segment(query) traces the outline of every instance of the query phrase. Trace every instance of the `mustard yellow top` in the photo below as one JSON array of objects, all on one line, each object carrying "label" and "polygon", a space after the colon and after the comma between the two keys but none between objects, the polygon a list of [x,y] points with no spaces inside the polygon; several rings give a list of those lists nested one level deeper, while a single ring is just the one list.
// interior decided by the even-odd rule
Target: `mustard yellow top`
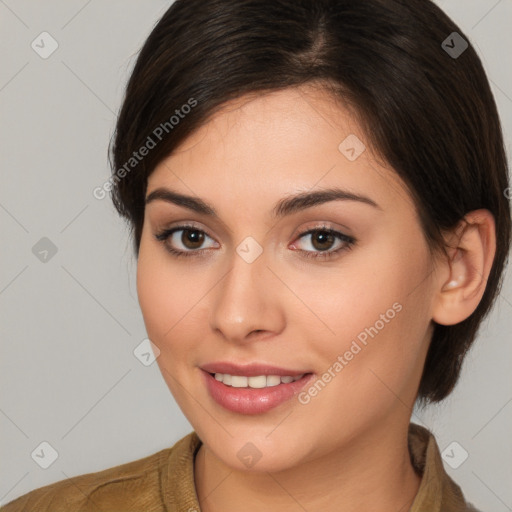
[{"label": "mustard yellow top", "polygon": [[[59,481],[31,491],[1,507],[0,512],[129,512],[200,512],[194,481],[194,458],[202,442],[194,430],[170,447],[147,457],[97,472],[85,474]],[[460,488],[445,472],[438,446],[434,437],[428,430],[411,422],[409,429],[409,448],[413,465],[422,478],[418,492],[409,512],[479,512],[470,504],[466,502]]]}]

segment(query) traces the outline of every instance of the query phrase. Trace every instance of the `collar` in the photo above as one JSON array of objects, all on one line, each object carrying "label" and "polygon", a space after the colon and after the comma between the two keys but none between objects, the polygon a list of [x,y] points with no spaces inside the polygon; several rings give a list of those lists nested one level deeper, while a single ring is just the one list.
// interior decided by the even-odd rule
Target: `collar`
[{"label": "collar", "polygon": [[467,503],[460,488],[445,471],[439,448],[433,434],[425,428],[410,422],[408,436],[408,445],[412,464],[417,473],[422,477],[419,489],[409,512],[478,512]]}]

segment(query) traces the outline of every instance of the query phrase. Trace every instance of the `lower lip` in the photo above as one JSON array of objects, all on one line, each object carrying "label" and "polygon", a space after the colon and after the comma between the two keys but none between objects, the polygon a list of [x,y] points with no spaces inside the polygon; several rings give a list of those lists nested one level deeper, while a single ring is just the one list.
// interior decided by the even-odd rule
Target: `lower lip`
[{"label": "lower lip", "polygon": [[311,373],[306,374],[300,379],[290,383],[282,383],[278,385],[264,388],[239,388],[226,385],[217,380],[207,372],[202,370],[210,396],[220,405],[226,409],[233,412],[250,415],[264,413],[280,405],[289,400],[299,393],[302,388],[315,376]]}]

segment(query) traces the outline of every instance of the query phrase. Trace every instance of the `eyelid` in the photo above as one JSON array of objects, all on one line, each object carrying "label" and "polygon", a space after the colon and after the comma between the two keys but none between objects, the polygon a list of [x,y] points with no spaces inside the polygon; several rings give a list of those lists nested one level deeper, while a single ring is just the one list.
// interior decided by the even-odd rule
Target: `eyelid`
[{"label": "eyelid", "polygon": [[293,236],[295,240],[298,236],[302,236],[312,231],[317,231],[322,230],[339,232],[349,238],[354,238],[350,233],[352,230],[347,226],[341,224],[335,223],[328,221],[315,221],[307,223],[305,227],[302,227],[296,230],[295,234]]},{"label": "eyelid", "polygon": [[195,229],[199,231],[203,232],[211,238],[215,240],[215,238],[210,234],[208,229],[201,224],[194,221],[177,221],[170,224],[165,224],[161,227],[155,226],[154,230],[160,233],[173,230],[188,229]]}]

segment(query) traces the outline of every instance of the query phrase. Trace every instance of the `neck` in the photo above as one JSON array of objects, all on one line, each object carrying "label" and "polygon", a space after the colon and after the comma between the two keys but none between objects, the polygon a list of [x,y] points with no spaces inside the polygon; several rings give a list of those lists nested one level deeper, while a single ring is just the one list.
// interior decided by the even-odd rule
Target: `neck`
[{"label": "neck", "polygon": [[254,512],[262,510],[289,512],[300,510],[321,510],[325,512],[408,512],[418,491],[421,479],[415,472],[411,464],[407,441],[408,422],[402,421],[401,425],[380,423],[359,434],[346,445],[322,457],[279,472],[247,472],[235,470],[227,466],[202,444],[197,454],[194,466],[195,483],[201,509],[205,512],[237,512],[242,509],[248,512]]}]

